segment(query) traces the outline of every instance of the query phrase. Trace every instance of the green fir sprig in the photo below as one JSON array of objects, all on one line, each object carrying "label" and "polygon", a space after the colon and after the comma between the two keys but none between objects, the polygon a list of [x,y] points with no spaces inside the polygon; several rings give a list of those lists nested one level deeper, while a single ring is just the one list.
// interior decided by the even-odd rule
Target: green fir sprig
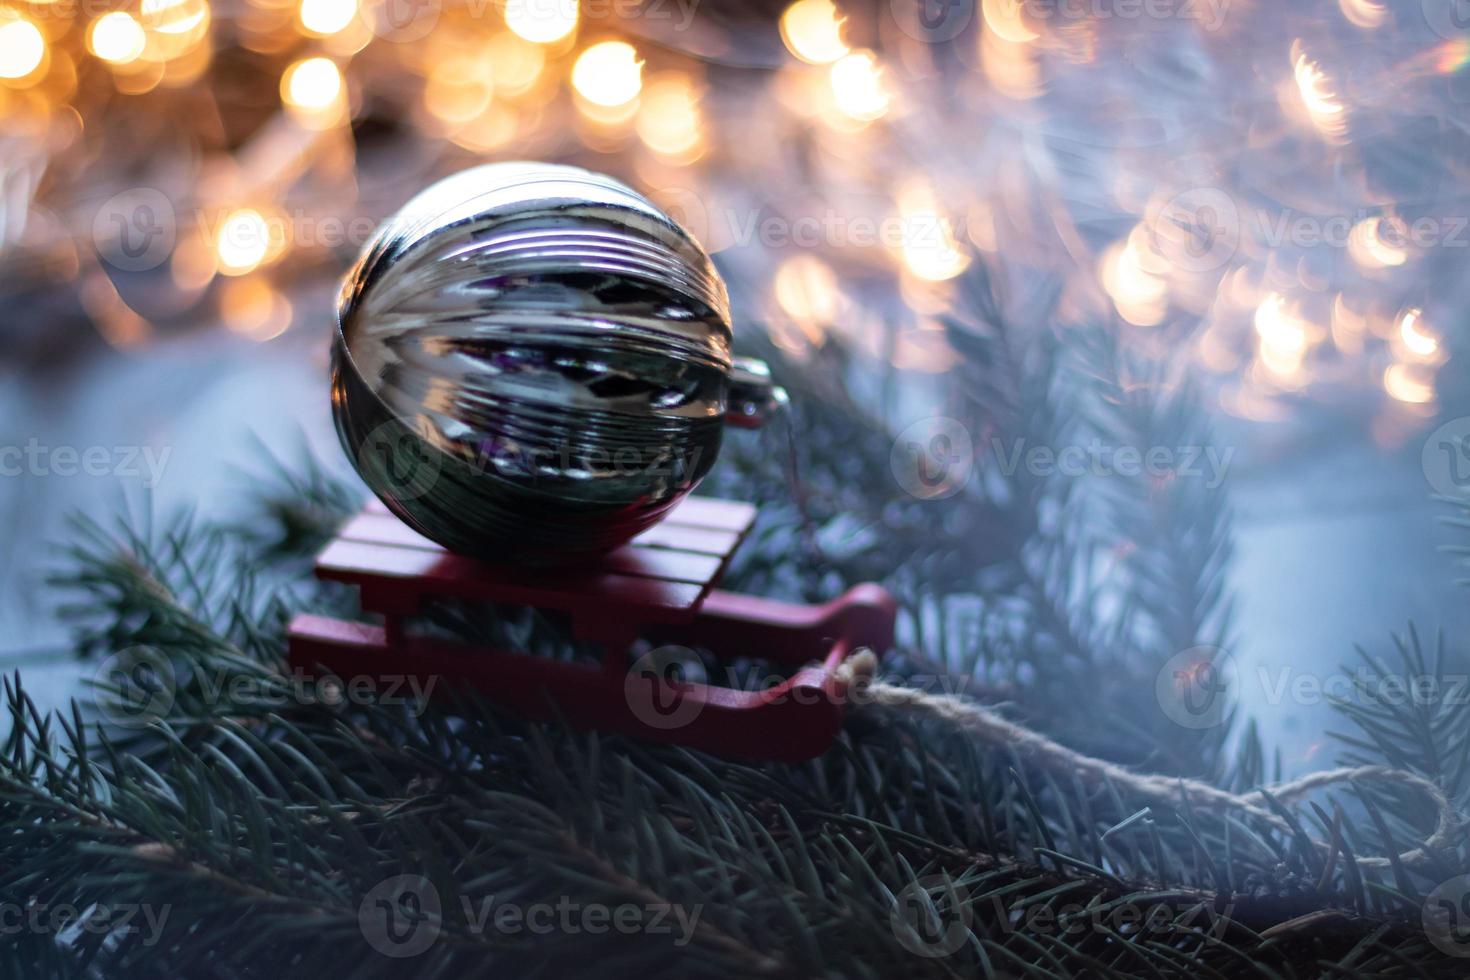
[{"label": "green fir sprig", "polygon": [[[1437,888],[1469,870],[1464,845],[1418,866],[1363,867],[1356,858],[1399,854],[1428,832],[1416,802],[1360,786],[1275,812],[1279,820],[1131,800],[1125,787],[1068,780],[949,729],[860,709],[827,755],[804,765],[756,764],[515,718],[462,689],[430,702],[301,697],[284,659],[284,625],[300,609],[356,615],[350,593],[310,582],[304,561],[359,501],[356,490],[314,468],[278,467],[247,530],[189,519],[79,525],[59,586],[72,597],[78,649],[100,663],[98,700],[52,716],[37,710],[17,675],[3,685],[9,720],[0,766],[0,898],[29,924],[0,936],[0,977],[447,977],[511,975],[952,977],[1460,977],[1466,970],[1424,927]],[[1228,644],[1228,508],[1222,495],[1182,481],[1089,483],[1002,469],[983,452],[963,493],[933,502],[886,490],[891,436],[882,421],[842,396],[843,386],[801,376],[794,472],[768,444],[732,442],[710,489],[764,502],[760,524],[731,572],[733,588],[816,599],[862,579],[880,579],[905,602],[904,638],[890,669],[914,683],[945,683],[1085,752],[1242,790],[1266,778],[1260,741],[1248,727],[1225,725],[1195,737],[1162,719],[1152,684],[1163,661],[1184,647]],[[1060,341],[1018,338],[1003,325],[1005,303],[977,273],[947,326],[964,361],[955,417],[983,438],[1054,446],[1095,433],[1130,443],[1207,439],[1186,390],[1137,371],[1103,327]],[[1467,802],[1465,712],[1383,698],[1372,684],[1340,708],[1344,762],[1387,764],[1431,778],[1462,808]],[[556,623],[503,610],[440,609],[438,628],[573,655]],[[1373,672],[1446,679],[1452,659],[1411,629],[1388,659],[1363,654]],[[117,725],[136,704],[139,666],[164,699],[142,725]],[[553,928],[533,930],[524,916],[544,908]],[[1090,725],[1074,709],[1084,691]]]}]

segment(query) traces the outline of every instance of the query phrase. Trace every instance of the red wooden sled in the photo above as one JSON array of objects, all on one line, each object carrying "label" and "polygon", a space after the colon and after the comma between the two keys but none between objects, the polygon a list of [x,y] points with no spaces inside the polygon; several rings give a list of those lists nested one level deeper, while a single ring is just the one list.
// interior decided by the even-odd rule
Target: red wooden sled
[{"label": "red wooden sled", "polygon": [[[755,519],[754,506],[691,496],[657,525],[625,546],[587,565],[546,569],[492,564],[456,555],[417,534],[375,501],[349,522],[316,560],[318,577],[358,585],[364,610],[382,615],[382,626],[300,614],[290,626],[291,665],[309,674],[321,669],[354,682],[414,679],[422,686],[445,679],[470,683],[487,699],[535,719],[563,717],[574,724],[749,758],[801,760],[823,753],[840,730],[846,689],[835,669],[850,652],[863,646],[882,654],[892,643],[896,606],[886,590],[864,583],[825,605],[795,605],[714,588]],[[603,645],[602,666],[483,648],[413,634],[408,623],[429,599],[452,599],[528,605],[569,615],[574,636]],[[671,677],[659,648],[628,668],[629,648],[638,638],[707,649],[722,660],[753,656],[789,673],[781,683],[754,692]]]}]

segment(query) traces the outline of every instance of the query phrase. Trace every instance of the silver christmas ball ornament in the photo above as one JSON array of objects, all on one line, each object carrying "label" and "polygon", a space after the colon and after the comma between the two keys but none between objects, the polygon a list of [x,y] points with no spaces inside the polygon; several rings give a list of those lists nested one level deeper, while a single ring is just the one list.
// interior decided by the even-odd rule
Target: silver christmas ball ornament
[{"label": "silver christmas ball ornament", "polygon": [[333,353],[333,411],[344,446],[371,489],[407,524],[453,551],[494,560],[547,562],[611,550],[656,523],[700,482],[715,461],[726,422],[755,426],[785,399],[761,363],[731,357],[732,326],[725,286],[707,254],[681,227],[641,195],[609,177],[577,168],[536,163],[498,163],[469,169],[440,181],[413,198],[374,238],[342,287]]}]

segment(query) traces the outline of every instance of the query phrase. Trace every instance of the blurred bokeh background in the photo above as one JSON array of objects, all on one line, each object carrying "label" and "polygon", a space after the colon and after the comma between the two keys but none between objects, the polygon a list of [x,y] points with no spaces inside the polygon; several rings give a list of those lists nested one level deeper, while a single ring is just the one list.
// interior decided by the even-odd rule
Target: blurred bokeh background
[{"label": "blurred bokeh background", "polygon": [[[311,454],[345,470],[331,430],[324,371],[337,282],[381,219],[432,179],[482,160],[548,158],[610,173],[650,195],[689,227],[727,273],[740,325],[794,367],[845,386],[895,432],[950,411],[964,383],[944,320],[966,278],[980,265],[1017,302],[1011,329],[1066,341],[1074,327],[1106,321],[1130,351],[1201,390],[1233,501],[1238,665],[1256,680],[1241,685],[1243,703],[1291,772],[1316,765],[1328,707],[1272,697],[1290,671],[1331,671],[1358,642],[1382,644],[1410,618],[1457,633],[1469,625],[1431,495],[1461,489],[1470,402],[1461,356],[1470,288],[1470,21],[1454,0],[795,0],[0,0],[0,528],[0,667],[22,666],[33,694],[60,701],[76,683],[44,577],[63,557],[67,515],[141,505],[227,512],[239,506],[266,449],[282,460]],[[1053,297],[1043,318],[1024,314],[1038,290]]]}]

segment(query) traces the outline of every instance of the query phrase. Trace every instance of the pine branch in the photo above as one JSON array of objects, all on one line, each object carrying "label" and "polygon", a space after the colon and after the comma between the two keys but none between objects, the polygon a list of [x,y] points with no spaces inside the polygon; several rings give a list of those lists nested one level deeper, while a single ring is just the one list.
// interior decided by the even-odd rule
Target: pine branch
[{"label": "pine branch", "polygon": [[[1468,864],[1463,846],[1430,870],[1362,868],[1355,857],[1394,854],[1425,831],[1411,803],[1379,793],[1274,809],[1270,819],[1130,800],[1125,786],[1064,778],[935,725],[857,714],[832,752],[803,766],[757,765],[518,720],[461,690],[429,705],[299,698],[285,665],[283,631],[291,610],[355,611],[342,591],[307,586],[299,557],[354,505],[353,494],[311,477],[279,485],[248,534],[191,521],[81,528],[62,586],[75,593],[79,651],[105,655],[140,647],[156,659],[170,698],[145,727],[115,729],[136,692],[117,682],[100,687],[103,716],[40,714],[15,680],[4,688],[11,721],[0,765],[0,893],[42,907],[138,904],[170,912],[157,931],[28,931],[0,938],[0,965],[22,976],[453,976],[597,968],[608,976],[1388,977],[1462,975],[1419,925],[1424,895]],[[846,406],[814,400],[803,409],[832,443],[812,442],[802,464],[815,520],[896,523],[895,547],[839,555],[828,564],[790,551],[796,510],[779,506],[739,577],[777,590],[822,590],[886,564],[919,602],[982,604],[984,629],[977,640],[919,631],[920,648],[899,665],[956,663],[987,678],[1011,669],[1012,715],[1050,722],[1102,664],[1216,629],[1210,577],[1218,559],[1165,553],[1184,583],[1117,620],[1077,608],[1093,592],[1087,538],[1054,511],[1085,505],[1074,487],[1025,474],[981,481],[949,502],[953,513],[1013,525],[1009,535],[978,546],[934,537],[927,502],[902,502],[897,516],[850,471],[887,464],[887,436]],[[1395,765],[1431,777],[1465,803],[1464,719],[1452,711],[1358,700],[1344,710],[1349,758]],[[1073,400],[1107,387],[1064,391],[1050,354],[1011,355],[988,341],[966,356],[995,371],[985,430],[1056,439]],[[682,913],[683,932],[594,933],[579,926],[537,936],[501,928],[474,913],[557,903]],[[466,638],[496,636],[553,657],[580,653],[557,624],[524,612],[446,607],[433,612],[435,627]],[[366,927],[384,884],[404,875],[418,901],[397,911],[432,940],[414,959],[385,957]],[[1128,438],[1167,438],[1183,424],[1132,406]],[[779,476],[737,453],[718,480],[748,489]],[[1413,632],[1398,651],[1409,673],[1443,671]],[[1107,642],[1129,632],[1166,639],[1123,650]],[[1153,497],[1123,498],[1112,531]],[[1181,520],[1207,504],[1188,496],[1166,515]],[[1161,750],[1164,736],[1143,734],[1140,757]],[[814,451],[823,445],[855,446],[850,457]],[[1074,661],[1047,675],[1061,649]],[[1233,778],[1256,782],[1261,764]]]}]

